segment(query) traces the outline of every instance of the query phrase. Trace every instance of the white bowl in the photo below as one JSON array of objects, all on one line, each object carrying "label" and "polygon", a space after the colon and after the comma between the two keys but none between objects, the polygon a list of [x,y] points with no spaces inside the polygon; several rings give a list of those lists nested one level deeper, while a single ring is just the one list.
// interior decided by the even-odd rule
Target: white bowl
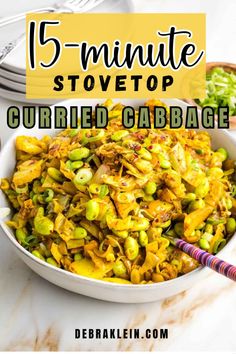
[{"label": "white bowl", "polygon": [[[41,261],[26,250],[17,242],[11,229],[7,226],[3,220],[0,223],[4,235],[22,260],[33,270],[41,276],[51,282],[63,288],[80,294],[99,299],[109,301],[127,303],[139,303],[155,301],[172,296],[187,289],[203,279],[206,274],[209,270],[201,267],[187,274],[175,279],[160,283],[143,285],[116,284],[84,277],[54,267],[45,262]],[[0,177],[10,176],[15,166],[15,151],[14,142],[17,135],[29,135],[41,137],[47,134],[52,134],[52,130],[40,130],[36,128],[29,130],[23,128],[19,128],[2,149],[0,156],[0,164],[1,168]],[[212,136],[214,143],[214,148],[221,147],[225,147],[229,152],[231,157],[236,159],[236,142],[227,131],[217,130],[210,130],[209,132]],[[94,106],[103,100],[72,100],[59,104],[64,106],[77,105],[90,105]],[[185,112],[187,105],[181,101],[177,100],[163,100],[167,105],[181,106]],[[227,249],[232,248],[236,238],[235,235],[218,255],[221,259]],[[136,106],[143,105],[144,100],[121,100],[124,104]],[[3,193],[0,194],[0,203],[1,207],[8,207],[9,205]]]}]

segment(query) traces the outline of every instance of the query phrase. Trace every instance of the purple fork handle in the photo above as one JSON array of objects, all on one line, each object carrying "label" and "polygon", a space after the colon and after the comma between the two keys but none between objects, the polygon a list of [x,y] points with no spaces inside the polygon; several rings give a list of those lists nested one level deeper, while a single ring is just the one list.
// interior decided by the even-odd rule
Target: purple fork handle
[{"label": "purple fork handle", "polygon": [[219,258],[192,245],[180,239],[175,239],[175,245],[203,265],[208,267],[214,270],[220,274],[225,276],[231,279],[232,280],[236,281],[236,267],[224,261],[219,259]]}]

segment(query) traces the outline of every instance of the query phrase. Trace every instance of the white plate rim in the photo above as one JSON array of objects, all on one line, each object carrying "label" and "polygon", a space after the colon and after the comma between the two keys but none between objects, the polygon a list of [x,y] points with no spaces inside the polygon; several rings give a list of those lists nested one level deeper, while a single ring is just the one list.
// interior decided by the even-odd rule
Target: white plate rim
[{"label": "white plate rim", "polygon": [[25,84],[26,82],[26,76],[24,75],[18,74],[13,72],[6,69],[1,66],[0,67],[0,77],[2,77],[6,79],[11,80],[11,81],[20,83]]},{"label": "white plate rim", "polygon": [[[16,74],[24,76],[26,75],[26,68],[19,67],[15,66],[10,63],[7,62],[7,57],[4,62],[1,65],[1,66],[4,70],[9,71],[14,74]],[[87,12],[90,13],[95,13],[97,10],[99,14],[100,13],[112,13],[112,8],[114,8],[114,6],[113,6],[109,8],[110,3],[111,5],[111,0],[106,0],[90,11]],[[131,13],[134,11],[134,7],[133,0],[125,0],[125,5],[127,6],[128,10],[125,12],[130,13]],[[108,9],[103,9],[104,6],[108,7],[106,8]],[[98,9],[101,7],[102,9],[102,11]]]},{"label": "white plate rim", "polygon": [[26,99],[26,94],[25,94],[21,92],[8,89],[0,85],[0,97],[2,97],[9,100],[14,102],[14,101],[22,103],[40,105],[53,105],[59,102],[60,102],[60,100],[40,99]]}]

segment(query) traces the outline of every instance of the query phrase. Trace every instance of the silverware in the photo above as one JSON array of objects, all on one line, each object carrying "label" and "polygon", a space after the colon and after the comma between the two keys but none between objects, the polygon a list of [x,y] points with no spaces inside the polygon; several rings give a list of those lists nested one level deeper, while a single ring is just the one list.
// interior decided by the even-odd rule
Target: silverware
[{"label": "silverware", "polygon": [[16,22],[25,18],[26,14],[31,13],[45,13],[49,12],[70,13],[80,12],[78,13],[86,12],[103,2],[105,0],[67,0],[54,5],[51,7],[45,7],[36,9],[32,9],[31,11],[24,13],[20,13],[16,15],[4,18],[0,20],[0,27],[6,26],[7,25]]},{"label": "silverware", "polygon": [[7,44],[2,48],[0,50],[0,65],[1,65],[9,54],[23,42],[25,38],[25,34],[23,33],[16,39],[12,41]]},{"label": "silverware", "polygon": [[[34,10],[34,12],[45,12],[66,13],[72,13],[76,12],[81,13],[88,11],[92,8],[96,6],[105,0],[68,0],[64,2],[54,6],[56,7],[47,8],[43,8]],[[18,38],[10,42],[0,49],[0,65],[2,64],[8,55],[24,41],[25,34],[21,34]],[[15,22],[25,17],[26,13],[22,13],[15,16],[9,17],[4,19],[0,21],[0,27],[4,26],[11,23]]]}]

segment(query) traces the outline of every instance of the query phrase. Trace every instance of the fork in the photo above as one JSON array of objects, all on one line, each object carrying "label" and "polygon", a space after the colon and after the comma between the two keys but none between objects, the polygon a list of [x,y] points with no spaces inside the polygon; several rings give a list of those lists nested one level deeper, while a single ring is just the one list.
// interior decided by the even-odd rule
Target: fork
[{"label": "fork", "polygon": [[61,2],[57,4],[57,3],[50,7],[45,7],[31,10],[31,11],[24,13],[20,13],[16,15],[7,17],[0,20],[0,27],[2,27],[10,24],[16,22],[25,18],[26,14],[31,13],[47,13],[47,12],[51,13],[55,12],[62,13],[73,13],[77,12],[81,13],[86,12],[100,4],[100,3],[104,1],[105,0],[68,0],[64,1],[61,1]]},{"label": "fork", "polygon": [[[76,13],[74,12],[82,13],[88,11],[99,4],[105,0],[67,0],[57,4],[53,7],[42,8],[34,10],[34,12],[41,13],[47,12],[52,13]],[[0,65],[3,63],[10,53],[14,50],[23,42],[25,38],[25,34],[21,34],[18,38],[8,43],[2,48],[0,48]],[[27,13],[22,13],[15,16],[8,17],[0,21],[0,27],[2,27],[9,24],[20,20],[24,18]]]}]

